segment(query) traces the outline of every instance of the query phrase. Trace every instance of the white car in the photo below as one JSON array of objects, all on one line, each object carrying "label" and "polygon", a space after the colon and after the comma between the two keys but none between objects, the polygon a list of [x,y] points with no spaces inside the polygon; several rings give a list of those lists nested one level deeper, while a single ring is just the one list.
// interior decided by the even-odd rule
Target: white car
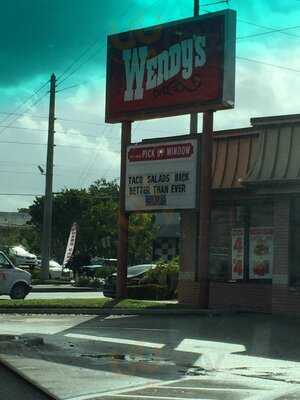
[{"label": "white car", "polygon": [[16,266],[22,266],[35,267],[37,264],[37,256],[27,251],[23,246],[19,245],[20,246],[14,246],[9,249],[9,254],[15,261]]},{"label": "white car", "polygon": [[72,272],[71,270],[67,268],[63,268],[63,266],[53,260],[50,260],[49,263],[49,278],[52,279],[56,279],[71,278],[72,276]]},{"label": "white car", "polygon": [[0,295],[9,295],[13,299],[24,299],[31,289],[31,274],[28,272],[18,268],[14,266],[7,256],[2,252],[0,252]]}]

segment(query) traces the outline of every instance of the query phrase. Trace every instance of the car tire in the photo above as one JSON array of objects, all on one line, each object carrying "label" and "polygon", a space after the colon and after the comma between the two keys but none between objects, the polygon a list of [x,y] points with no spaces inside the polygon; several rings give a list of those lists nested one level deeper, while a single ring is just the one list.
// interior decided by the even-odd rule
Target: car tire
[{"label": "car tire", "polygon": [[12,288],[10,294],[10,298],[14,300],[24,299],[28,293],[29,292],[28,287],[25,283],[16,283]]}]

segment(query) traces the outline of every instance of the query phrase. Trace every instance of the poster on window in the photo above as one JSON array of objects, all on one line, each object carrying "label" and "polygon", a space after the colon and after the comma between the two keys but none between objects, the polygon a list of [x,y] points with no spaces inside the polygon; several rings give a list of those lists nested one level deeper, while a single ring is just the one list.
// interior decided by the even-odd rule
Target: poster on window
[{"label": "poster on window", "polygon": [[273,259],[273,228],[264,228],[258,227],[256,228],[250,228],[250,238],[249,270],[249,279],[272,279]]},{"label": "poster on window", "polygon": [[231,232],[232,240],[232,279],[235,280],[243,279],[244,275],[244,229],[240,228],[238,229],[232,229],[232,234]]}]

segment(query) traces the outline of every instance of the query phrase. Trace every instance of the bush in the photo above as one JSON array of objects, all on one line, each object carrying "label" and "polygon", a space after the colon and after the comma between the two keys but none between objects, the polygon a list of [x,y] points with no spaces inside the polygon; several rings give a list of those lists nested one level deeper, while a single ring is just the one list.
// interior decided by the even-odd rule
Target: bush
[{"label": "bush", "polygon": [[76,287],[77,286],[81,287],[90,286],[91,279],[87,277],[79,277],[76,283]]},{"label": "bush", "polygon": [[164,300],[168,298],[168,288],[166,285],[152,284],[144,284],[146,285],[128,286],[128,298],[135,299],[144,300],[142,299],[153,300]]},{"label": "bush", "polygon": [[101,268],[96,271],[95,277],[98,278],[105,279],[109,276],[115,272],[116,272],[116,268],[111,266],[106,266],[102,268]]},{"label": "bush", "polygon": [[97,288],[101,288],[103,287],[103,283],[100,279],[94,278],[94,279],[87,277],[80,277],[77,282],[76,285],[78,287],[88,287]]},{"label": "bush", "polygon": [[172,298],[176,297],[177,287],[178,283],[179,267],[179,258],[175,257],[169,262],[161,261],[158,263],[156,268],[148,271],[142,281],[142,284],[154,284],[163,286],[167,287],[167,291],[166,298]]}]

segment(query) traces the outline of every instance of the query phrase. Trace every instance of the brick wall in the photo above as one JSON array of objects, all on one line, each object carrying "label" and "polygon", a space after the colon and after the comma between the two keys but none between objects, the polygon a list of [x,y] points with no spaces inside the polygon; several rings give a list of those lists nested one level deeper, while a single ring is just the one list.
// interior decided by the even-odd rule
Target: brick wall
[{"label": "brick wall", "polygon": [[275,314],[283,314],[300,315],[300,292],[298,288],[296,289],[290,288],[287,286],[279,285],[277,285],[273,287],[272,312]]},{"label": "brick wall", "polygon": [[272,309],[272,284],[243,283],[210,282],[210,308],[231,308],[246,311],[266,312],[270,313]]},{"label": "brick wall", "polygon": [[178,289],[178,300],[180,304],[191,305],[197,306],[199,303],[199,296],[200,286],[198,282],[195,282],[191,280],[187,280],[181,279],[179,280]]},{"label": "brick wall", "polygon": [[290,226],[290,199],[286,198],[282,198],[280,199],[275,199],[274,204],[274,254],[273,277],[272,311],[274,313],[290,312],[298,308],[300,313],[300,298],[289,290],[289,248]]}]

